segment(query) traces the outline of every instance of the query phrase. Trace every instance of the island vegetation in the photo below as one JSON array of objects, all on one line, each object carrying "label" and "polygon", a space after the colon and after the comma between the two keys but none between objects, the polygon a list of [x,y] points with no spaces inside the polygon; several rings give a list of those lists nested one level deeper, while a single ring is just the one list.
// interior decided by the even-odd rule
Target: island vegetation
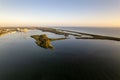
[{"label": "island vegetation", "polygon": [[43,35],[32,35],[31,37],[35,39],[36,40],[35,43],[39,46],[46,49],[54,49],[54,46],[50,43],[53,41],[59,40],[63,40],[67,38],[47,38],[49,37],[45,34],[41,34]]},{"label": "island vegetation", "polygon": [[[34,29],[43,31],[44,32],[49,32],[59,35],[64,35],[66,39],[67,38],[68,38],[69,35],[71,35],[75,37],[77,39],[96,39],[97,40],[98,39],[103,40],[107,40],[120,41],[120,38],[119,37],[115,37],[103,35],[91,34],[87,33],[79,32],[68,30],[57,29],[53,28],[43,27],[1,27],[0,30],[0,36],[3,35],[13,32],[27,32],[29,30],[34,30]],[[84,37],[85,36],[87,37]]]}]

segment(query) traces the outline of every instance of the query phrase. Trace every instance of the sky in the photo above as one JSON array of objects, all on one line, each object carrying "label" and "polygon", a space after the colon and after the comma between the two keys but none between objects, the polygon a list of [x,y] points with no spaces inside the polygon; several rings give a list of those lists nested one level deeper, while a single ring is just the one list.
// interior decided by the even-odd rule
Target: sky
[{"label": "sky", "polygon": [[104,27],[120,27],[120,0],[0,0],[0,26],[84,26],[89,27],[87,26]]}]

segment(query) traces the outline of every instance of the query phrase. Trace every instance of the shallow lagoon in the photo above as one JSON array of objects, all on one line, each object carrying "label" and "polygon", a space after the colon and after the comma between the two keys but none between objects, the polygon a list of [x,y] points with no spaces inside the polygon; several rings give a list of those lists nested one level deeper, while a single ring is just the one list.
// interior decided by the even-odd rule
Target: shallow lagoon
[{"label": "shallow lagoon", "polygon": [[54,49],[47,49],[39,46],[35,43],[35,39],[34,39],[29,36],[35,35],[48,34],[46,35],[50,38],[62,38],[65,36],[61,35],[57,35],[53,33],[47,32],[43,32],[39,30],[31,30],[28,32],[18,32],[11,34],[7,34],[3,36],[0,37],[0,79],[3,80],[120,80],[120,43],[119,41],[105,40],[99,40],[79,39],[75,39],[75,37],[71,35],[69,37],[71,38],[63,40],[53,41],[51,43],[54,47]]}]

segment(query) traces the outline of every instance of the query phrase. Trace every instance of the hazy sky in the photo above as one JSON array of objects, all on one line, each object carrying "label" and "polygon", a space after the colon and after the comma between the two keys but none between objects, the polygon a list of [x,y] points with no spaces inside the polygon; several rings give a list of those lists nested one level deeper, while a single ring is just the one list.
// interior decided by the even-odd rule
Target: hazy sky
[{"label": "hazy sky", "polygon": [[111,26],[119,26],[120,28],[120,0],[0,0],[0,25],[3,26],[11,26],[18,25],[22,26],[22,25],[43,26]]}]

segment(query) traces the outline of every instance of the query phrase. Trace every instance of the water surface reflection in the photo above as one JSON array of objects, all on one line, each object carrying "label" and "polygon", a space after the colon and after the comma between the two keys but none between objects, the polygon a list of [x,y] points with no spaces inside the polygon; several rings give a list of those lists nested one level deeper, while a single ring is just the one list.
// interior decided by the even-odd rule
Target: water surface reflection
[{"label": "water surface reflection", "polygon": [[31,37],[35,39],[37,41],[35,43],[39,46],[46,49],[54,49],[53,45],[50,43],[53,41],[59,40],[63,40],[67,38],[48,38],[46,34],[41,34],[43,35],[32,35]]},{"label": "water surface reflection", "polygon": [[[87,39],[89,40],[83,39],[75,39],[75,36],[71,36],[70,34],[69,39],[67,39],[62,35],[57,35],[53,33],[47,32],[43,32],[39,30],[32,30],[26,33],[22,33],[22,35],[18,34],[22,32],[16,32],[15,34],[7,35],[3,35],[7,37],[5,41],[3,37],[0,37],[0,80],[120,80],[120,45],[119,41],[103,40],[99,40],[93,39],[95,40]],[[23,35],[26,35],[27,33],[28,38],[24,38]],[[54,47],[57,49],[53,50],[48,50],[53,48]],[[37,45],[34,44],[35,39]],[[38,44],[40,47],[37,46]]]}]

